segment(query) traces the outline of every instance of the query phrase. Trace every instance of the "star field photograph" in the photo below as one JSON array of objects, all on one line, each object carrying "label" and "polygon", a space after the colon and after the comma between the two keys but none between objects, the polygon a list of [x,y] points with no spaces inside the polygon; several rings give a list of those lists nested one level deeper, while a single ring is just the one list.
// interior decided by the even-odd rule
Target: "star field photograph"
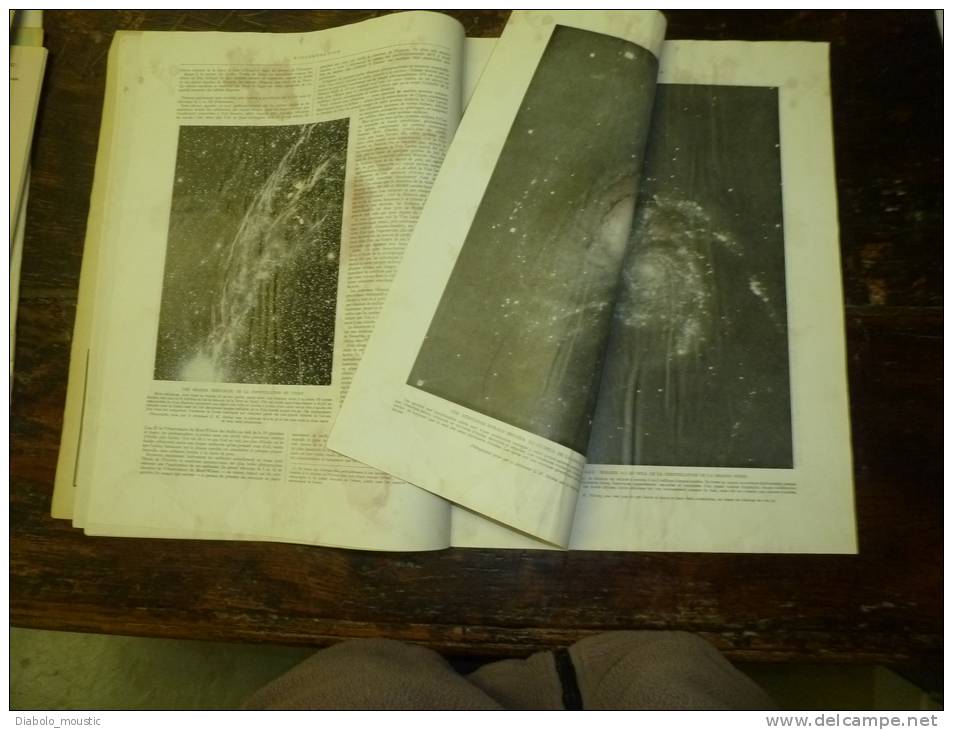
[{"label": "star field photograph", "polygon": [[637,212],[614,317],[587,456],[589,463],[673,466],[793,468],[793,459],[778,105],[777,88],[757,87],[659,84]]},{"label": "star field photograph", "polygon": [[265,126],[182,126],[179,131],[154,371],[155,380],[294,385],[331,385],[349,123],[348,118],[303,125]]},{"label": "star field photograph", "polygon": [[632,43],[595,32],[556,26],[523,99],[408,379],[409,385],[585,454],[601,367],[592,367],[600,362],[611,321],[622,262],[632,223],[658,65],[650,51]]}]

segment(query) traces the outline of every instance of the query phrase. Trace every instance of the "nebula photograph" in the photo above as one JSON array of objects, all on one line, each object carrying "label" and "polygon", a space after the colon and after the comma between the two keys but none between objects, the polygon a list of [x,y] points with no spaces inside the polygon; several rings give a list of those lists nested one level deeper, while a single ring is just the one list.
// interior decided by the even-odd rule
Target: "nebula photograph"
[{"label": "nebula photograph", "polygon": [[523,99],[407,381],[413,387],[584,453],[601,369],[600,362],[611,322],[622,263],[630,233],[657,74],[657,58],[639,45],[598,33],[556,26]]},{"label": "nebula photograph", "polygon": [[179,129],[154,370],[155,380],[293,385],[331,385],[349,124],[348,118],[303,125],[265,126],[184,126]]},{"label": "nebula photograph", "polygon": [[793,468],[778,106],[777,88],[659,84],[637,212],[614,315],[587,456],[589,463],[606,464],[765,468]]}]

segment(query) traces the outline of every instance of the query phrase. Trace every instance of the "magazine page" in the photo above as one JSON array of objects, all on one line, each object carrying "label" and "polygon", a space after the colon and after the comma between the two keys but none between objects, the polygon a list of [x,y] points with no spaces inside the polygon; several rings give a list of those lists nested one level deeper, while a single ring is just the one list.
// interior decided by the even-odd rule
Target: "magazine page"
[{"label": "magazine page", "polygon": [[332,433],[330,447],[526,533],[560,546],[568,542],[594,403],[596,382],[637,194],[639,172],[647,133],[665,19],[649,11],[514,12],[492,55],[429,200],[351,390]]},{"label": "magazine page", "polygon": [[406,13],[312,34],[123,33],[116,37],[117,94],[112,159],[104,194],[96,314],[93,329],[74,521],[93,534],[260,539],[379,549],[435,549],[448,545],[449,512],[445,501],[326,450],[326,436],[460,115],[463,43],[462,27],[444,14]]},{"label": "magazine page", "polygon": [[[85,402],[89,345],[97,287],[95,279],[98,269],[99,222],[102,216],[101,189],[108,178],[115,100],[115,62],[110,61],[108,67],[101,137],[96,165],[96,179],[93,190],[89,229],[84,248],[76,315],[71,346],[69,384],[64,412],[63,427],[50,514],[55,518],[72,519],[80,429]],[[498,38],[464,38],[464,62],[462,86],[462,109],[466,108]]]},{"label": "magazine page", "polygon": [[[703,42],[665,43],[640,200],[609,345],[571,546],[575,549],[673,551],[853,553],[856,547],[828,65],[826,44]],[[453,543],[459,545],[538,547],[521,536],[472,514],[454,513]]]}]

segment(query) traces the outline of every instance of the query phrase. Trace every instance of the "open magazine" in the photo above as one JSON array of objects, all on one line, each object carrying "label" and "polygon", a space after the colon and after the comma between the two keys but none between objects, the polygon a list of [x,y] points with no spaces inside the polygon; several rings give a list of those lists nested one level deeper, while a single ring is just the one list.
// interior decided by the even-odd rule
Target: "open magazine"
[{"label": "open magazine", "polygon": [[661,16],[605,13],[515,13],[492,56],[434,187],[329,441],[330,447],[456,503],[451,538],[455,545],[557,546],[586,549],[792,552],[854,552],[855,539],[827,57],[824,44],[663,42]]},{"label": "open magazine", "polygon": [[[90,534],[287,541],[386,550],[422,550],[463,545],[636,549],[851,552],[854,540],[826,51],[816,44],[662,43],[665,19],[655,12],[513,13],[458,132],[465,84],[482,66],[455,20],[434,13],[406,13],[312,34],[120,33],[113,42],[53,510]],[[711,366],[750,383],[705,389],[695,371]],[[656,306],[626,320],[623,301]],[[654,424],[677,435],[674,446],[650,432]],[[655,242],[638,261],[640,228]]]}]

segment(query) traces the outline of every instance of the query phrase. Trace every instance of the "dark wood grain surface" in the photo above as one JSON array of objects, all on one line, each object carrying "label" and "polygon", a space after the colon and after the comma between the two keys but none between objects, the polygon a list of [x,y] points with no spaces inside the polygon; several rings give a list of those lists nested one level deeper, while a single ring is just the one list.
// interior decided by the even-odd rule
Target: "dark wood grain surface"
[{"label": "dark wood grain surface", "polygon": [[[418,642],[458,654],[515,655],[570,642],[588,633],[616,629],[680,629],[699,632],[736,660],[885,661],[937,671],[942,644],[942,50],[932,12],[669,12],[669,38],[829,41],[860,553],[856,556],[713,555],[457,550],[418,554],[382,554],[281,544],[92,538],[49,516],[77,288],[103,95],[107,50],[115,29],[267,31],[313,30],[363,19],[373,12],[140,12],[46,12],[49,60],[38,122],[22,277],[15,381],[10,422],[10,611],[15,626],[157,636],[320,645],[346,637],[383,636]],[[471,35],[499,35],[507,12],[455,12]]]}]

